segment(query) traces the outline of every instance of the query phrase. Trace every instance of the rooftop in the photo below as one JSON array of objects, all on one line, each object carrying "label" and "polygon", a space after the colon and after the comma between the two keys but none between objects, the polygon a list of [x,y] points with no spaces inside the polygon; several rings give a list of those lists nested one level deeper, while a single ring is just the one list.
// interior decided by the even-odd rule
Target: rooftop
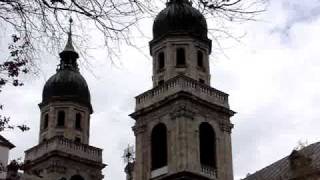
[{"label": "rooftop", "polygon": [[320,142],[318,142],[305,147],[298,151],[294,150],[290,155],[260,170],[255,173],[250,175],[242,180],[275,180],[284,179],[282,180],[288,179],[297,178],[297,176],[302,176],[307,174],[311,175],[313,171],[319,172],[320,168]]},{"label": "rooftop", "polygon": [[8,140],[2,136],[0,134],[0,146],[4,146],[9,148],[10,149],[14,148],[16,146],[14,145]]}]

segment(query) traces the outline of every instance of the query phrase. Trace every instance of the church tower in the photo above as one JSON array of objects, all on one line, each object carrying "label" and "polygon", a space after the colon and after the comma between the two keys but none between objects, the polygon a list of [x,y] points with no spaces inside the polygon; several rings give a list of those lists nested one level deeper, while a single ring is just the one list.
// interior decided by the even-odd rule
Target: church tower
[{"label": "church tower", "polygon": [[40,118],[40,123],[39,144],[25,152],[25,164],[24,169],[26,174],[38,176],[46,180],[102,180],[103,178],[101,171],[105,166],[102,162],[102,149],[97,148],[89,145],[90,116],[93,112],[90,99],[90,93],[86,81],[80,73],[77,62],[79,55],[74,49],[72,42],[71,25],[72,20],[70,20],[70,31],[68,35],[68,41],[65,48],[60,54],[61,59],[56,72],[46,83],[43,90],[42,101],[39,105],[41,113]]},{"label": "church tower", "polygon": [[150,43],[150,53],[153,59],[153,88],[136,97],[136,105],[135,112],[130,115],[136,121],[133,129],[136,139],[136,153],[133,178],[137,180],[233,180],[231,140],[231,130],[233,126],[229,119],[235,114],[229,107],[227,94],[210,86],[210,77],[209,56],[211,52],[211,41],[207,36],[208,30],[205,17],[193,7],[189,0],[169,0],[163,10],[156,16],[153,26],[153,39]]}]

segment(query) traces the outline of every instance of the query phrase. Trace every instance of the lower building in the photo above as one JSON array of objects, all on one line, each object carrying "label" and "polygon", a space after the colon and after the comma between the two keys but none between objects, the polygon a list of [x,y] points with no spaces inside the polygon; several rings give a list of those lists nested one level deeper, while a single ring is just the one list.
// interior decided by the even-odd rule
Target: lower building
[{"label": "lower building", "polygon": [[6,167],[8,163],[9,155],[9,151],[13,148],[15,147],[12,143],[7,140],[7,139],[0,135],[0,180],[4,180],[6,178],[7,174],[7,169]]},{"label": "lower building", "polygon": [[309,145],[299,150],[295,150],[288,156],[260,170],[253,174],[250,174],[242,180],[320,180],[320,142]]}]

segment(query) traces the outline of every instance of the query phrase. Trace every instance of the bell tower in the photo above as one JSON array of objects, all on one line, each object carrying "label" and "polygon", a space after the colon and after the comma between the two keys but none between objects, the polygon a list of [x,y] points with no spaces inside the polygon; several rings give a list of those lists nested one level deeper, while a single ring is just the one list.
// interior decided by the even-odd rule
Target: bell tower
[{"label": "bell tower", "polygon": [[231,132],[233,125],[229,119],[236,113],[229,109],[228,95],[210,86],[210,77],[209,56],[211,52],[211,41],[207,36],[208,30],[205,17],[196,9],[192,5],[189,0],[169,0],[165,8],[155,18],[153,26],[153,40],[149,43],[150,51],[153,61],[153,88],[137,96],[135,112],[130,115],[136,121],[133,129],[136,139],[136,155],[133,179],[139,180],[233,180],[231,140]]},{"label": "bell tower", "polygon": [[60,54],[60,63],[55,74],[47,81],[43,89],[42,97],[42,101],[39,105],[41,113],[40,120],[39,143],[35,146],[25,152],[25,163],[24,167],[25,173],[29,175],[38,176],[47,180],[102,180],[103,178],[101,171],[105,166],[102,161],[102,149],[97,148],[89,145],[90,117],[93,111],[91,105],[89,88],[86,81],[80,73],[77,62],[79,55],[75,50],[72,43],[72,38],[71,25],[72,21],[70,18],[70,30],[68,36],[68,40],[64,50]]}]

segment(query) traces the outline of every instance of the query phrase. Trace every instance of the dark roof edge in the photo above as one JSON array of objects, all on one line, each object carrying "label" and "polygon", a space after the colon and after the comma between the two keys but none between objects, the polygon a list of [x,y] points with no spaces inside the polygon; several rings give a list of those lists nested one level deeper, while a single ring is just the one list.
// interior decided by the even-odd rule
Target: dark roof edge
[{"label": "dark roof edge", "polygon": [[2,145],[8,147],[10,149],[15,148],[13,147],[17,147],[8,140],[2,136],[0,134],[0,145]]}]

